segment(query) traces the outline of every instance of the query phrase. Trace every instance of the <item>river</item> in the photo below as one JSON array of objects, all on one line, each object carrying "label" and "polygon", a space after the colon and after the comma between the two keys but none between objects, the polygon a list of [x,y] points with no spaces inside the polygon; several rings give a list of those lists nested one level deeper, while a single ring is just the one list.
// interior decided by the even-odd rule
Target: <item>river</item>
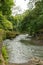
[{"label": "river", "polygon": [[7,48],[9,53],[9,57],[8,62],[13,63],[25,63],[29,61],[30,60],[32,59],[30,58],[37,57],[41,59],[43,59],[43,46],[38,46],[29,44],[30,43],[28,42],[28,44],[24,44],[27,42],[23,42],[23,41],[21,43],[21,39],[22,40],[26,41],[31,41],[31,39],[26,37],[28,37],[28,34],[22,34],[17,36],[15,36],[17,37],[11,40],[8,39],[3,41],[3,46],[4,44]]}]

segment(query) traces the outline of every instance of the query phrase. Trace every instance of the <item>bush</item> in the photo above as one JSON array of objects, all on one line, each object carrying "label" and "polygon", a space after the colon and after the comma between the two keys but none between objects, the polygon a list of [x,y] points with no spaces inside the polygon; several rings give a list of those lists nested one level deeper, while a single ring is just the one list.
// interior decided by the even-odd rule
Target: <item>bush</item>
[{"label": "bush", "polygon": [[0,42],[5,39],[6,39],[6,35],[5,30],[1,29],[0,30]]},{"label": "bush", "polygon": [[9,39],[15,38],[19,33],[14,31],[6,31],[6,38]]},{"label": "bush", "polygon": [[12,23],[9,21],[9,19],[8,21],[6,17],[1,14],[0,15],[0,28],[3,29],[7,30],[11,29],[12,31],[13,27]]},{"label": "bush", "polygon": [[16,37],[19,33],[14,31],[7,31],[9,30],[6,31],[2,29],[0,29],[0,42],[1,42],[6,39],[11,39]]}]

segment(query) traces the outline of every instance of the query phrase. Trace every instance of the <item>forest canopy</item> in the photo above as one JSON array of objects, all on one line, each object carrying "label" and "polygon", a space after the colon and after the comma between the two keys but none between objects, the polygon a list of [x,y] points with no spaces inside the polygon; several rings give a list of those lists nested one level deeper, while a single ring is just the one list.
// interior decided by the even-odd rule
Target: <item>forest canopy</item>
[{"label": "forest canopy", "polygon": [[[2,0],[4,1],[0,0],[0,28],[7,30],[13,29],[11,30],[22,32],[26,32],[32,35],[36,34],[40,29],[43,29],[43,0],[39,1],[41,0],[36,1],[35,4],[35,8],[34,8],[30,10],[29,9],[27,10],[22,14],[18,14],[14,16],[11,15],[12,13],[11,7],[12,8],[14,4],[13,0]],[[34,0],[34,1],[35,1],[36,0]]]}]

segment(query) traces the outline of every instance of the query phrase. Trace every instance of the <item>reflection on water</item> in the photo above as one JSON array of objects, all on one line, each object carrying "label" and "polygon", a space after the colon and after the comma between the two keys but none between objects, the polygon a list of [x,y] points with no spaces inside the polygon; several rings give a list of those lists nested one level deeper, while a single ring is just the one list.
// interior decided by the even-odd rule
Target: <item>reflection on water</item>
[{"label": "reflection on water", "polygon": [[32,40],[29,38],[27,39],[28,34],[24,35],[23,34],[18,36],[14,39],[12,40],[6,40],[2,43],[5,45],[6,45],[9,52],[9,62],[14,63],[23,63],[27,62],[33,57],[40,57],[38,58],[43,59],[43,46],[38,46],[30,45],[28,41],[28,45],[25,45],[25,43],[20,41],[21,40],[26,40],[24,41],[28,40]]}]

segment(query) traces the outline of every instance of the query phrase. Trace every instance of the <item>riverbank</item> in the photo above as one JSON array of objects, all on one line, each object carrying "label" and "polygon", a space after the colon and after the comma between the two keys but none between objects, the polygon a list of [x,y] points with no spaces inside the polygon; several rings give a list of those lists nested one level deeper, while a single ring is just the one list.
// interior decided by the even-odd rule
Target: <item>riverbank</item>
[{"label": "riverbank", "polygon": [[[11,40],[8,40],[9,42],[6,42],[7,44],[11,44],[7,46],[10,46],[10,47],[8,47],[10,49],[11,46],[11,50],[12,50],[11,53],[13,52],[13,54],[12,55],[10,54],[11,55],[10,57],[12,59],[12,57],[11,56],[13,55],[14,56],[13,58],[16,58],[16,61],[17,61],[17,58],[19,56],[21,57],[21,56],[24,56],[25,53],[27,53],[28,51],[27,50],[28,45],[25,45],[25,43],[23,44],[20,42],[21,39],[26,39],[28,35],[26,34],[24,35],[24,34],[22,34],[13,39],[12,37]],[[28,50],[30,51],[29,52],[26,56],[28,58],[27,56],[28,56],[28,54],[31,55],[32,54],[32,52],[34,49],[32,50],[31,47],[29,46],[29,49]],[[23,65],[26,64],[26,65],[29,65],[30,61],[28,63],[17,64],[17,65]],[[36,48],[35,47],[32,47],[36,49],[37,48],[37,51],[38,51],[38,48],[41,49],[42,47],[41,48],[38,47],[38,48],[37,47]],[[18,54],[18,51],[19,51],[20,55]],[[40,53],[42,53],[41,51]],[[14,54],[16,55],[14,56]],[[32,60],[31,62],[33,62]],[[23,57],[22,57],[23,60]],[[13,65],[12,63],[11,64]],[[32,63],[30,64],[31,65]],[[26,51],[24,52],[24,51]],[[22,55],[22,54],[24,54]],[[13,44],[13,45],[12,45]],[[20,49],[19,49],[20,48]],[[20,50],[20,51],[19,51]],[[13,52],[14,51],[14,52]],[[17,51],[17,52],[16,51]],[[22,52],[23,52],[23,53]],[[31,53],[31,54],[30,53]],[[29,57],[30,57],[30,56]],[[14,59],[13,59],[14,60]],[[33,60],[33,59],[32,59]],[[35,60],[36,60],[36,59]],[[10,65],[10,64],[9,64]],[[15,64],[14,64],[15,65]],[[34,64],[33,65],[34,65]]]},{"label": "riverbank", "polygon": [[31,40],[32,44],[36,45],[43,46],[43,33],[41,34],[35,36],[37,37],[32,37]]},{"label": "riverbank", "polygon": [[[27,44],[39,46],[43,46],[43,40],[40,40],[33,39],[29,40],[21,40],[21,42],[24,42],[27,46]],[[27,42],[27,43],[26,44],[26,42]]]},{"label": "riverbank", "polygon": [[[15,38],[16,36],[20,34],[18,32],[15,32],[15,31],[5,31],[6,30],[0,29],[0,63],[4,63],[4,62],[1,62],[2,61],[2,59],[4,59],[5,62],[7,61],[5,59],[4,57],[6,57],[7,52],[6,54],[7,50],[3,47],[3,40],[5,40],[5,39],[12,39]],[[4,56],[3,53],[4,53]],[[1,56],[3,56],[1,57]],[[3,58],[2,58],[3,57]],[[7,59],[7,58],[6,58]]]},{"label": "riverbank", "polygon": [[8,63],[6,64],[4,60],[3,58],[2,61],[4,61],[1,65],[43,65],[43,61],[39,59],[35,58],[32,58],[29,62],[25,63],[18,64],[16,63]]},{"label": "riverbank", "polygon": [[32,58],[29,62],[25,63],[18,64],[16,63],[9,63],[6,65],[43,65],[43,61],[37,58]]},{"label": "riverbank", "polygon": [[43,46],[43,40],[37,40],[39,39],[30,38],[28,41],[28,37],[26,40],[21,40],[22,43],[23,41],[26,45],[29,44],[39,46]]},{"label": "riverbank", "polygon": [[[43,40],[38,40],[32,39],[30,43],[31,44],[35,45],[39,46],[43,46]],[[33,43],[31,43],[31,42],[32,42]]]},{"label": "riverbank", "polygon": [[[17,37],[11,40],[8,39],[3,42],[6,45],[9,52],[9,63],[17,63],[18,64],[19,63],[20,64],[20,63],[23,64],[23,63],[28,63],[28,61],[30,61],[31,60],[31,58],[37,57],[40,58],[40,60],[43,59],[43,46],[36,46],[36,45],[32,45],[32,44],[30,46],[29,41],[28,44],[27,44],[28,39],[27,38],[28,35],[27,34],[24,35],[23,33],[22,35],[18,35]],[[21,42],[20,40],[22,40],[22,39],[24,40],[25,39],[25,42]],[[36,58],[34,60],[38,60]],[[30,39],[29,39],[30,40]],[[26,40],[27,40],[27,41]],[[26,43],[26,44],[25,44]],[[27,44],[27,45],[26,44]],[[33,60],[33,59],[32,60]]]}]

